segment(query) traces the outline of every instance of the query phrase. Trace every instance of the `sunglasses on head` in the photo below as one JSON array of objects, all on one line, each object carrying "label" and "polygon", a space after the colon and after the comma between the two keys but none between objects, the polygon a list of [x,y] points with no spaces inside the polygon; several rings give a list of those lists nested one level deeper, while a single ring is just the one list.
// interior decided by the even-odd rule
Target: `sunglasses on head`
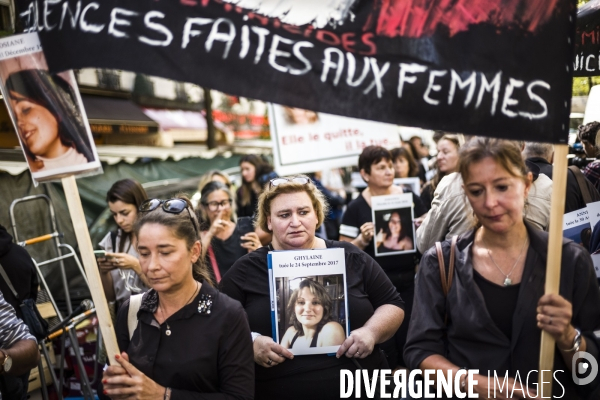
[{"label": "sunglasses on head", "polygon": [[287,178],[283,177],[271,179],[269,188],[290,182],[293,182],[301,184],[307,184],[311,182],[310,178],[306,177],[302,177],[298,176],[298,177]]},{"label": "sunglasses on head", "polygon": [[173,214],[180,214],[185,209],[187,209],[190,219],[194,227],[195,232],[198,236],[198,229],[189,209],[189,205],[186,201],[182,199],[175,198],[173,199],[164,200],[158,199],[149,199],[143,202],[139,207],[139,212],[149,212],[154,210],[161,206],[163,211]]}]

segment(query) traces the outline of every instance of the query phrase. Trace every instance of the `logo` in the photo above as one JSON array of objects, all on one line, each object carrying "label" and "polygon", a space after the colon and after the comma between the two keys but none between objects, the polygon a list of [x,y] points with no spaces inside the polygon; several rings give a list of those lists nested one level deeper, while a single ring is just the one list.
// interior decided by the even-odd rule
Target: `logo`
[{"label": "logo", "polygon": [[591,383],[595,379],[598,374],[598,364],[594,357],[588,353],[583,351],[575,353],[572,359],[572,375],[574,383],[578,385],[585,385]]}]

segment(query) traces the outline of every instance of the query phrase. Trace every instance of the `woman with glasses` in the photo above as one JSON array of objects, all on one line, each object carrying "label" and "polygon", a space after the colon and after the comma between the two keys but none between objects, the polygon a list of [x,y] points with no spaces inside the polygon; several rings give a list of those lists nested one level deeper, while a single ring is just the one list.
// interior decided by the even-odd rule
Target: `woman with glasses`
[{"label": "woman with glasses", "polygon": [[232,196],[228,187],[221,182],[213,181],[205,185],[201,191],[201,208],[202,222],[201,226],[202,256],[211,268],[215,281],[219,282],[235,261],[247,253],[255,250],[262,246],[258,236],[255,232],[251,218],[243,217],[236,220],[236,216],[232,206]]},{"label": "woman with glasses", "polygon": [[117,231],[109,232],[98,245],[107,252],[105,257],[98,258],[98,264],[105,295],[108,302],[116,302],[119,306],[132,295],[148,290],[148,282],[142,272],[137,252],[132,240],[133,226],[138,214],[138,208],[147,199],[147,195],[143,187],[136,181],[129,179],[124,179],[114,183],[107,193],[106,200],[112,215],[118,226]]},{"label": "woman with glasses", "polygon": [[117,337],[122,354],[116,356],[119,365],[107,367],[103,379],[105,394],[112,399],[195,399],[203,398],[226,399],[252,399],[254,390],[254,369],[252,359],[251,337],[245,313],[240,304],[212,287],[210,277],[201,257],[201,244],[198,238],[198,224],[188,199],[173,199],[165,201],[153,199],[142,204],[139,217],[134,228],[142,269],[152,288],[140,298],[133,297],[120,309],[116,326]]},{"label": "woman with glasses", "polygon": [[[340,370],[362,368],[370,370],[388,367],[385,358],[380,352],[378,344],[391,337],[401,324],[404,316],[403,303],[395,289],[378,264],[366,254],[348,243],[321,239],[315,236],[315,231],[323,222],[328,208],[323,195],[307,177],[299,176],[291,178],[278,178],[271,180],[260,197],[258,205],[257,226],[272,233],[272,243],[246,255],[238,260],[223,278],[221,285],[222,292],[241,302],[246,311],[252,332],[256,379],[255,399],[328,399],[339,398]],[[267,256],[269,251],[322,249],[327,248],[344,248],[347,285],[348,317],[352,330],[348,338],[343,341],[335,357],[324,354],[294,356],[290,350],[273,341]],[[316,329],[305,332],[302,341],[312,343]]]}]

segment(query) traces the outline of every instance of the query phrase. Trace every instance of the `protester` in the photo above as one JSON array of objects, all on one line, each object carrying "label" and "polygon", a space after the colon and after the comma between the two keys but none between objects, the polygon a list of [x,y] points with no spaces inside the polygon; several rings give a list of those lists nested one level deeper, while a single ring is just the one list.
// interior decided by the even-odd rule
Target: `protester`
[{"label": "protester", "polygon": [[343,214],[343,209],[346,203],[346,193],[342,190],[335,191],[328,188],[321,182],[322,173],[319,171],[309,175],[313,183],[323,194],[329,206],[329,211],[325,218],[325,220],[317,234],[317,236],[323,239],[328,239],[337,240],[339,237],[339,229],[341,218]]},{"label": "protester", "polygon": [[431,180],[423,188],[421,195],[421,199],[427,211],[431,209],[434,193],[439,183],[443,177],[456,171],[458,166],[458,153],[461,146],[464,142],[462,135],[445,134],[437,143],[437,148],[438,152],[437,157],[437,172]]},{"label": "protester", "polygon": [[133,227],[137,217],[139,206],[147,199],[147,195],[143,187],[136,181],[129,179],[123,179],[114,183],[107,193],[106,200],[112,215],[118,226],[117,231],[109,232],[98,245],[107,252],[105,257],[98,258],[98,265],[105,295],[108,302],[116,302],[117,307],[134,294],[148,290],[148,282],[142,271],[141,266],[132,236]]},{"label": "protester", "polygon": [[[578,136],[584,147],[585,154],[588,159],[598,158],[600,146],[598,146],[598,142],[600,139],[597,134],[600,129],[600,122],[595,121],[584,125],[580,125],[578,131]],[[583,173],[597,189],[600,193],[600,159],[597,159],[590,163],[583,169]]]},{"label": "protester", "polygon": [[[556,382],[552,385],[554,398],[583,398],[598,387],[599,377],[590,385],[578,386],[572,380],[571,369],[576,366],[574,356],[579,350],[598,360],[598,344],[593,331],[600,329],[600,295],[590,257],[582,247],[567,239],[563,240],[560,294],[544,294],[546,261],[548,249],[548,234],[532,227],[523,217],[527,196],[532,184],[532,176],[521,157],[520,148],[512,142],[487,138],[474,138],[461,150],[459,168],[467,198],[477,219],[477,227],[458,238],[452,284],[446,297],[442,291],[440,266],[435,248],[429,249],[423,257],[417,276],[415,303],[405,354],[410,369],[435,369],[446,375],[452,369],[453,375],[461,369],[478,369],[480,373],[468,382],[463,378],[460,384],[474,384],[474,392],[488,399],[488,387],[502,393],[500,398],[509,398],[514,388],[519,397],[531,397],[520,389],[521,382],[535,392],[538,380],[540,332],[545,330],[556,342],[553,377]],[[450,261],[450,241],[444,241],[442,247],[446,271]],[[493,377],[507,374],[509,378],[504,385]],[[551,393],[537,393],[547,398]]]},{"label": "protester", "polygon": [[47,71],[35,69],[14,72],[10,74],[6,82],[6,86],[10,100],[11,106],[15,113],[16,123],[23,147],[29,161],[32,172],[41,172],[52,169],[87,163],[94,160],[86,129],[81,115],[76,106],[77,102],[73,88],[64,79],[57,75],[52,75]]},{"label": "protester", "polygon": [[428,152],[426,156],[422,156],[423,148],[420,146],[424,146],[420,137],[416,136],[411,138],[412,140],[402,142],[402,148],[406,149],[411,155],[413,159],[417,162],[418,166],[418,176],[422,184],[423,184],[427,181],[428,163],[426,159],[429,155],[429,150],[425,145],[424,149]]},{"label": "protester", "polygon": [[265,182],[263,176],[272,173],[273,169],[269,164],[265,162],[258,156],[251,154],[243,156],[240,160],[240,164],[242,179],[242,184],[237,191],[236,195],[237,213],[239,217],[251,217],[255,214],[258,197],[262,191]]},{"label": "protester", "polygon": [[[593,202],[600,201],[600,194],[594,186],[578,169],[572,170],[578,167],[569,167],[567,173],[567,185],[565,201],[565,213],[575,211],[586,207],[588,202]],[[522,153],[527,162],[533,163],[540,168],[540,172],[552,179],[553,177],[553,168],[552,164],[554,151],[553,144],[537,142],[526,142],[523,149]],[[588,201],[584,201],[584,193]],[[580,175],[580,180],[577,179],[577,175]],[[579,186],[582,182],[582,187]]]},{"label": "protester", "polygon": [[[435,192],[432,207],[422,223],[418,228],[416,234],[417,249],[423,254],[438,241],[452,238],[452,236],[462,234],[469,231],[474,225],[473,211],[470,205],[466,200],[463,188],[463,182],[460,173],[452,173],[441,180]],[[550,218],[552,182],[546,175],[539,173],[539,168],[531,162],[526,162],[527,167],[532,171],[533,181],[528,194],[524,215],[525,220],[534,227],[541,230],[548,230]]]},{"label": "protester", "polygon": [[119,312],[116,328],[119,347],[123,353],[115,356],[119,365],[108,367],[104,374],[104,390],[112,399],[129,398],[159,398],[169,399],[220,398],[253,399],[254,379],[250,332],[244,311],[240,305],[211,286],[210,278],[201,258],[201,244],[198,238],[197,221],[188,200],[183,198],[167,200],[150,199],[140,206],[140,215],[134,227],[142,269],[152,287],[141,299],[142,304],[127,300]]},{"label": "protester", "polygon": [[220,182],[227,186],[230,190],[232,187],[232,183],[229,175],[221,171],[214,169],[216,170],[211,170],[202,175],[198,185],[198,191],[201,192],[202,190],[209,182],[216,181]]},{"label": "protester", "polygon": [[31,369],[35,368],[39,360],[40,355],[35,337],[30,334],[28,329],[22,320],[18,319],[12,306],[6,302],[2,293],[0,293],[0,378],[5,378],[9,377],[17,379],[0,379],[0,399],[11,400],[16,399],[20,399],[27,395],[27,389],[21,378],[30,373]]},{"label": "protester", "polygon": [[[374,227],[372,218],[371,197],[376,196],[404,193],[401,187],[393,185],[394,173],[391,153],[386,149],[379,146],[367,146],[359,157],[358,165],[361,175],[367,184],[367,188],[354,200],[348,205],[340,227],[340,240],[350,242],[373,258],[383,269],[401,295],[405,303],[405,310],[407,322],[411,314],[414,285],[415,268],[418,263],[418,259],[415,253],[375,256]],[[405,322],[396,333],[393,341],[387,342],[384,348],[388,356],[390,367],[394,368],[398,365],[403,365],[402,352],[406,338],[407,325]],[[414,206],[414,216],[420,216],[426,212],[418,196],[412,193]]]},{"label": "protester", "polygon": [[304,279],[290,297],[287,307],[287,315],[291,315],[291,325],[287,330],[281,340],[282,347],[289,349],[309,348],[341,345],[345,339],[345,334],[342,326],[332,318],[332,310],[333,302],[323,285],[310,279]]},{"label": "protester", "polygon": [[[21,308],[22,300],[31,299],[35,302],[37,297],[39,282],[36,270],[30,255],[24,248],[13,242],[13,239],[4,226],[0,225],[0,268],[4,269],[7,276],[13,289],[9,285],[6,281],[3,276],[0,276],[0,291],[4,296],[4,300],[13,307],[17,317],[22,320],[24,319],[23,313]],[[18,376],[0,375],[0,392],[4,393],[4,398],[26,399],[27,397],[29,379],[29,370],[24,375]],[[4,389],[7,387],[21,387],[21,396],[19,397],[15,391],[11,393],[12,397],[8,397]],[[14,288],[16,295],[12,292]]]},{"label": "protester", "polygon": [[214,181],[204,186],[201,192],[201,222],[202,257],[211,268],[213,275],[214,281],[219,282],[222,276],[226,273],[236,260],[249,252],[257,249],[262,246],[258,236],[254,231],[252,219],[248,217],[243,217],[238,220],[232,207],[233,202],[231,193],[228,187],[220,182]]},{"label": "protester", "polygon": [[[395,289],[376,262],[365,254],[347,243],[320,239],[315,236],[315,231],[323,222],[327,209],[324,198],[307,176],[273,179],[260,196],[258,208],[257,225],[273,234],[272,244],[246,255],[237,261],[223,279],[221,285],[222,292],[240,301],[246,310],[253,335],[256,378],[256,399],[280,399],[297,400],[339,398],[339,377],[341,369],[356,369],[356,360],[363,369],[370,370],[387,367],[385,357],[380,354],[378,344],[391,337],[400,325],[404,316],[402,309],[403,303]],[[291,352],[273,341],[267,256],[269,250],[298,250],[336,248],[344,248],[346,268],[348,315],[352,330],[333,358],[325,354],[293,356]]]},{"label": "protester", "polygon": [[395,178],[401,178],[418,177],[419,173],[419,164],[415,160],[412,155],[410,151],[403,147],[391,149],[391,155],[395,173]]}]

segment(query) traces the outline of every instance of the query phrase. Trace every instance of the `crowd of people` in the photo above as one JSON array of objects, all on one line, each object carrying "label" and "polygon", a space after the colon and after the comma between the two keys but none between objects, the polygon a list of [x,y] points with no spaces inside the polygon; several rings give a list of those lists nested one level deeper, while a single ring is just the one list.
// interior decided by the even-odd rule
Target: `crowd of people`
[{"label": "crowd of people", "polygon": [[[339,398],[341,369],[434,369],[445,375],[465,369],[479,369],[474,379],[464,375],[461,388],[476,378],[475,392],[487,399],[490,387],[503,398],[510,398],[516,389],[526,398],[535,392],[541,332],[547,332],[556,342],[554,394],[566,399],[595,398],[600,395],[600,376],[588,385],[577,385],[572,376],[578,352],[584,351],[598,361],[600,350],[600,292],[589,250],[592,246],[563,239],[560,294],[544,294],[553,169],[553,145],[509,141],[439,132],[434,135],[436,157],[420,137],[413,137],[396,150],[370,145],[361,152],[356,169],[366,186],[361,190],[345,188],[339,174],[325,171],[280,178],[263,158],[251,155],[240,158],[241,185],[236,189],[227,174],[210,170],[201,181],[197,208],[185,195],[172,199],[149,199],[139,183],[127,178],[114,183],[105,198],[118,226],[98,244],[107,252],[98,263],[107,300],[115,305],[115,324],[121,354],[117,355],[118,366],[109,366],[104,373],[100,397],[115,399],[151,398],[178,399],[206,398],[267,399]],[[333,308],[334,300],[322,284],[304,277],[284,305],[290,318],[278,342],[273,337],[268,259],[270,251],[342,248],[344,253],[349,331]],[[590,163],[583,171],[569,168],[565,212],[581,209],[599,199],[600,161]],[[408,214],[395,209],[382,215],[382,226],[374,218],[374,202],[380,196],[403,195],[411,201]],[[598,155],[600,124],[582,126],[580,136],[590,157]],[[324,354],[295,355],[294,350],[339,345],[336,356]],[[518,388],[518,377],[528,376],[529,386]],[[510,377],[503,386],[493,375]],[[414,178],[416,186],[406,185],[406,178]]]}]

